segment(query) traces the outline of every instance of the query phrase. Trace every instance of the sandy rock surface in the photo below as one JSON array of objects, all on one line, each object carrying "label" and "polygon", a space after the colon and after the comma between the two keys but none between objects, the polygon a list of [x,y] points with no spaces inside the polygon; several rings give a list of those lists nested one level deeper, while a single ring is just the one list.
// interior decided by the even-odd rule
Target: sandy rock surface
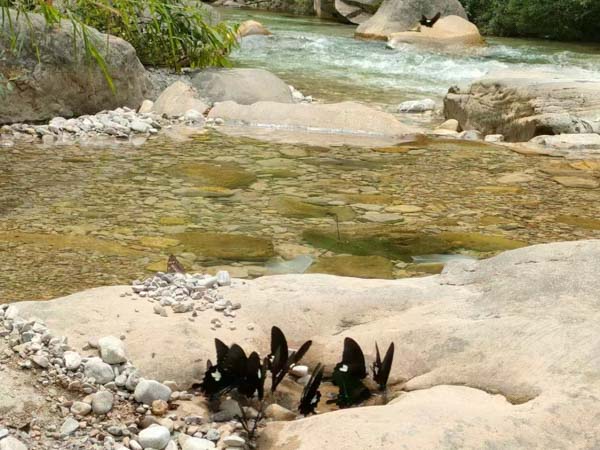
[{"label": "sandy rock surface", "polygon": [[[395,448],[480,449],[484,443],[492,448],[595,448],[600,442],[597,418],[600,413],[600,367],[598,363],[600,304],[597,269],[600,259],[600,240],[534,246],[508,252],[481,262],[463,261],[450,263],[440,276],[390,281],[366,280],[319,275],[270,276],[249,282],[236,282],[221,291],[224,297],[243,304],[236,318],[237,330],[210,330],[211,313],[201,313],[193,320],[183,313],[162,317],[152,313],[152,304],[145,300],[119,297],[130,287],[112,287],[95,289],[53,301],[18,304],[21,314],[40,316],[50,328],[68,336],[72,346],[83,346],[90,335],[125,334],[129,356],[144,376],[187,383],[203,370],[206,358],[213,357],[213,336],[266,352],[269,329],[274,323],[284,329],[293,345],[311,336],[316,342],[306,358],[309,366],[321,360],[330,366],[339,359],[344,336],[352,336],[363,346],[368,359],[372,359],[375,339],[382,345],[395,341],[396,357],[391,379],[394,392],[405,382],[405,391],[386,406],[347,410],[315,416],[310,419],[269,425],[262,436],[263,448],[311,449],[334,446],[338,449]],[[244,325],[252,322],[252,331]]]}]

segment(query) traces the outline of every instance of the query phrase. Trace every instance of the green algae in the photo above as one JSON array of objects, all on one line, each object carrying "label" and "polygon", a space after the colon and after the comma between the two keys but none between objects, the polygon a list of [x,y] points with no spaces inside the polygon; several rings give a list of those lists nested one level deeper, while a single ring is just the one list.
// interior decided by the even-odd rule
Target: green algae
[{"label": "green algae", "polygon": [[202,258],[221,260],[256,261],[265,261],[275,256],[274,246],[271,240],[247,235],[209,232],[198,232],[194,231],[176,234],[175,236],[181,243],[184,251],[191,252]]},{"label": "green algae", "polygon": [[282,196],[272,198],[270,205],[282,215],[286,217],[295,218],[319,218],[331,216],[337,216],[338,221],[348,221],[354,219],[355,214],[351,207],[325,206],[317,205],[302,201],[294,197]]},{"label": "green algae", "polygon": [[323,257],[317,260],[317,262],[310,267],[309,273],[319,273],[350,277],[389,279],[393,279],[393,264],[389,259],[379,256],[333,256],[331,257]]},{"label": "green algae", "polygon": [[169,171],[172,175],[182,177],[193,183],[197,186],[213,186],[231,189],[245,188],[249,186],[257,180],[256,175],[234,164],[187,163],[178,164],[170,168]]}]

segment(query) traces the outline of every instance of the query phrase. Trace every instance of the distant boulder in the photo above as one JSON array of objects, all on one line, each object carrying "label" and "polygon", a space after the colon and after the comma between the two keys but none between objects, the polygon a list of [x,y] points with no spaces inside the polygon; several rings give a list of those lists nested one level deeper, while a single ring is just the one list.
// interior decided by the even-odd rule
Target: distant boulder
[{"label": "distant boulder", "polygon": [[418,26],[423,15],[430,18],[440,13],[442,17],[453,15],[467,19],[467,15],[461,3],[457,0],[384,0],[377,12],[368,20],[363,23],[357,28],[356,33],[357,37],[385,40],[393,33],[408,31]]},{"label": "distant boulder", "polygon": [[448,48],[453,47],[462,49],[469,46],[474,46],[483,45],[484,41],[476,25],[458,16],[451,15],[440,19],[433,27],[420,26],[417,30],[394,33],[389,36],[388,47],[395,48],[402,44],[416,44],[428,46]]}]

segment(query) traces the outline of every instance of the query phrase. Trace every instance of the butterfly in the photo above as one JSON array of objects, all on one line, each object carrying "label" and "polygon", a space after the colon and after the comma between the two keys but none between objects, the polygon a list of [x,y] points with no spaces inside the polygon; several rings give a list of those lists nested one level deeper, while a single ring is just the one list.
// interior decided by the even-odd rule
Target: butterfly
[{"label": "butterfly", "polygon": [[373,380],[378,384],[380,391],[385,391],[389,377],[393,360],[394,352],[394,343],[390,344],[387,350],[383,360],[382,361],[377,343],[376,342],[376,359],[372,366]]},{"label": "butterfly", "polygon": [[267,358],[268,368],[272,375],[271,391],[274,392],[279,384],[292,367],[293,368],[298,363],[307,352],[312,344],[311,340],[307,341],[296,351],[290,354],[286,338],[281,329],[273,325],[271,332],[271,352]]},{"label": "butterfly", "polygon": [[438,12],[433,18],[429,19],[424,15],[422,15],[422,17],[420,21],[420,24],[427,27],[433,27],[438,20],[440,19],[441,15],[442,14]]},{"label": "butterfly", "polygon": [[347,337],[344,341],[344,346],[342,360],[335,367],[332,376],[332,383],[340,388],[337,398],[329,403],[335,402],[339,407],[346,407],[358,404],[369,398],[371,394],[368,388],[364,385],[362,381],[367,375],[364,353],[356,341]]},{"label": "butterfly", "polygon": [[249,357],[239,345],[235,344],[229,347],[218,339],[215,339],[215,344],[217,356],[217,364],[213,365],[210,359],[207,363],[207,369],[200,387],[201,391],[207,396],[213,399],[230,391],[236,389],[241,394],[249,398],[253,397],[255,392],[262,401],[264,393],[265,366],[262,364],[258,353],[252,352]]},{"label": "butterfly", "polygon": [[323,377],[324,367],[320,364],[318,364],[304,389],[300,400],[299,411],[302,415],[307,416],[311,414],[316,414],[316,408],[322,395],[318,389]]},{"label": "butterfly", "polygon": [[175,256],[171,254],[168,259],[167,266],[167,272],[170,273],[185,273],[185,270],[183,266]]}]

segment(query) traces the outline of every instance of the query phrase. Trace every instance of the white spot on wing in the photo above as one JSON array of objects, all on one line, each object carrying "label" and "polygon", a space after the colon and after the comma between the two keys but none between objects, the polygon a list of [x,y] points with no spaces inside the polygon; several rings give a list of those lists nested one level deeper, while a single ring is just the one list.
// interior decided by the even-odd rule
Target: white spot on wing
[{"label": "white spot on wing", "polygon": [[347,365],[346,366],[345,364],[340,367],[339,371],[342,372],[346,373],[348,370],[349,369]]},{"label": "white spot on wing", "polygon": [[212,378],[216,381],[219,382],[222,377],[222,376],[218,370],[217,370],[212,374]]}]

